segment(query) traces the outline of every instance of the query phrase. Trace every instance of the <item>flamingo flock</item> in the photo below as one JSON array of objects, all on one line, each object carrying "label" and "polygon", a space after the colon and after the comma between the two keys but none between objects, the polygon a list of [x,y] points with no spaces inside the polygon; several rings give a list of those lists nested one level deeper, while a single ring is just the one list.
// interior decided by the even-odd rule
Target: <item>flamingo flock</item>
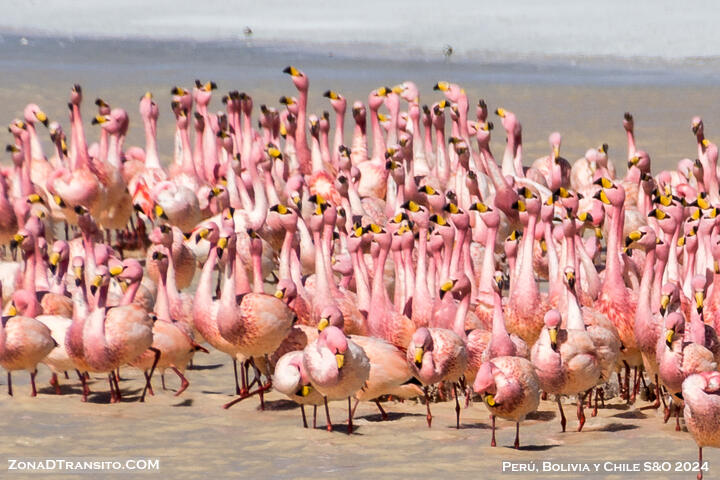
[{"label": "flamingo flock", "polygon": [[[280,97],[280,108],[261,104],[258,114],[248,93],[232,91],[222,97],[222,110],[212,113],[210,105],[217,84],[197,80],[192,88],[173,87],[171,109],[176,125],[171,164],[164,166],[158,149],[157,130],[160,107],[148,91],[138,104],[146,138],[144,148],[125,144],[131,115],[97,98],[90,128],[82,117],[83,88],[72,86],[69,104],[69,134],[33,103],[7,127],[14,140],[6,148],[13,163],[0,174],[0,237],[5,259],[0,265],[4,305],[0,336],[0,364],[7,371],[9,395],[14,371],[28,370],[35,397],[37,364],[46,364],[58,395],[61,374],[76,373],[87,401],[90,375],[107,377],[111,403],[122,400],[118,369],[140,369],[146,378],[141,401],[152,391],[153,371],[172,371],[181,382],[177,396],[190,386],[185,372],[195,353],[213,348],[229,356],[235,367],[234,402],[275,389],[300,405],[306,428],[305,406],[324,406],[330,431],[328,401],[347,401],[349,433],[358,401],[373,401],[386,419],[381,400],[421,397],[427,406],[427,425],[432,423],[430,404],[437,398],[454,398],[457,428],[461,427],[459,396],[480,398],[491,414],[495,446],[495,417],[516,421],[515,447],[519,447],[519,425],[548,394],[556,396],[563,432],[567,423],[560,396],[577,396],[578,432],[584,427],[586,403],[595,414],[616,375],[621,399],[633,404],[642,386],[680,429],[680,412],[700,448],[720,446],[720,341],[720,190],[717,146],[705,137],[703,121],[696,116],[690,124],[698,149],[673,169],[652,174],[650,154],[637,147],[632,114],[622,118],[627,137],[627,175],[618,178],[607,144],[595,146],[573,163],[561,156],[561,134],[550,133],[548,154],[531,162],[522,156],[522,124],[508,108],[493,110],[508,140],[499,163],[490,149],[491,111],[482,98],[473,109],[463,87],[440,80],[434,104],[421,104],[419,88],[411,81],[371,91],[367,100],[351,104],[352,137],[344,132],[348,100],[335,90],[323,93],[335,115],[308,113],[309,79],[295,67],[285,68],[298,93]],[[46,156],[41,138],[48,134],[54,149]]]}]

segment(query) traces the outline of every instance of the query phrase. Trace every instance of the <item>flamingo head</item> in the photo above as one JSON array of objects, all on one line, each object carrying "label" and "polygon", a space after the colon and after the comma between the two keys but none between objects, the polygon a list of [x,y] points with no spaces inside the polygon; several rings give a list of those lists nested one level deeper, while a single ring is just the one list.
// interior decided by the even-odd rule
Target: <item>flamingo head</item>
[{"label": "flamingo head", "polygon": [[703,136],[704,132],[704,126],[703,121],[700,116],[696,116],[692,118],[691,123],[691,128],[694,135],[699,136]]},{"label": "flamingo head", "polygon": [[[123,282],[130,284],[138,283],[142,280],[143,274],[143,268],[139,261],[135,259],[125,259],[118,265],[111,267],[113,270],[109,273],[115,278]],[[158,250],[152,254],[158,253],[154,260],[159,261],[165,260],[165,265],[167,265],[166,258],[167,260],[167,255],[161,251]]]},{"label": "flamingo head", "polygon": [[683,315],[679,312],[671,312],[666,316],[664,324],[665,328],[665,335],[666,345],[670,348],[676,337],[684,335],[685,321]]},{"label": "flamingo head", "polygon": [[24,118],[27,123],[33,124],[36,122],[40,122],[46,127],[48,126],[49,122],[47,115],[42,111],[38,105],[31,103],[26,106],[24,110]]},{"label": "flamingo head", "polygon": [[347,338],[341,329],[333,325],[329,325],[321,331],[318,337],[318,346],[327,348],[335,355],[337,363],[338,370],[343,369],[346,354],[348,349],[348,343]]},{"label": "flamingo head", "polygon": [[680,291],[678,285],[672,282],[670,282],[663,285],[661,291],[660,309],[660,313],[664,316],[668,309],[668,308],[675,307],[679,304],[680,298]]},{"label": "flamingo head", "polygon": [[593,198],[597,199],[607,205],[611,205],[617,208],[623,204],[625,200],[625,190],[609,179],[605,177],[601,177],[593,183],[601,186],[601,189],[597,191]]},{"label": "flamingo head", "polygon": [[70,250],[67,242],[63,240],[56,240],[53,244],[51,251],[48,258],[48,266],[51,271],[54,275],[57,269],[58,265],[62,264],[67,265],[67,262],[69,262],[69,254]]},{"label": "flamingo head", "polygon": [[644,250],[654,249],[657,243],[657,237],[653,229],[647,226],[642,226],[637,230],[630,232],[625,239],[625,248],[641,248]]},{"label": "flamingo head", "polygon": [[414,332],[411,342],[412,349],[408,348],[408,353],[412,355],[414,365],[419,369],[422,367],[423,361],[426,355],[433,353],[434,343],[430,332],[426,327],[422,327]]},{"label": "flamingo head", "polygon": [[277,298],[281,300],[287,304],[291,302],[296,298],[297,294],[297,289],[295,283],[290,279],[285,278],[278,281],[274,295]]},{"label": "flamingo head", "polygon": [[707,278],[703,275],[695,275],[691,281],[691,286],[693,293],[695,301],[695,305],[698,313],[702,312],[704,305],[705,291],[707,283]]},{"label": "flamingo head", "polygon": [[341,330],[344,326],[344,317],[339,308],[336,305],[332,304],[324,307],[321,312],[317,327],[318,331],[321,332],[331,326]]},{"label": "flamingo head", "polygon": [[[558,330],[560,326],[562,319],[560,312],[556,309],[552,309],[545,313],[544,319],[544,323],[549,335],[551,347],[556,352],[558,347],[557,344]],[[566,273],[566,282],[567,280],[567,271]],[[573,273],[573,279],[574,277],[574,271]],[[574,279],[573,282],[574,285]]]},{"label": "flamingo head", "polygon": [[307,76],[303,72],[292,66],[287,66],[282,72],[291,76],[293,83],[297,89],[301,92],[305,91],[306,92],[309,86],[309,81]]},{"label": "flamingo head", "polygon": [[71,88],[70,100],[70,104],[73,105],[79,105],[82,101],[82,89],[80,85],[78,84],[74,84]]},{"label": "flamingo head", "polygon": [[95,276],[91,279],[90,286],[90,291],[94,296],[98,289],[103,288],[108,286],[110,281],[111,275],[107,266],[105,265],[100,265],[96,267]]},{"label": "flamingo head", "polygon": [[419,101],[419,91],[417,86],[414,82],[410,81],[406,81],[392,87],[392,91],[398,95],[407,102],[416,103]]},{"label": "flamingo head", "polygon": [[322,95],[329,99],[332,106],[338,115],[344,114],[347,106],[347,101],[345,97],[339,93],[332,90],[328,90]]},{"label": "flamingo head", "polygon": [[495,374],[497,371],[497,367],[491,362],[484,362],[479,369],[473,386],[473,390],[482,396],[487,405],[491,407],[495,407],[499,405],[495,397],[497,393],[497,387],[495,378]]}]

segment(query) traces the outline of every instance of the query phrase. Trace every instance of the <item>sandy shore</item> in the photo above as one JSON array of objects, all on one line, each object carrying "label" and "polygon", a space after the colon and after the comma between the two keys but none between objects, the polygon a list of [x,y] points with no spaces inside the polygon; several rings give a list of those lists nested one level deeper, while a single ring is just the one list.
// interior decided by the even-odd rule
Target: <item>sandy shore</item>
[{"label": "sandy shore", "polygon": [[[156,394],[143,404],[136,402],[142,386],[138,372],[125,367],[121,386],[126,396],[122,403],[110,405],[106,381],[98,379],[90,386],[94,393],[87,404],[80,403],[79,388],[73,383],[62,379],[64,396],[56,396],[47,385],[48,370],[41,370],[39,398],[30,398],[27,374],[14,374],[15,397],[6,397],[4,380],[0,389],[0,428],[4,438],[1,459],[76,458],[123,461],[130,458],[160,459],[160,471],[123,473],[122,478],[170,477],[183,480],[201,477],[231,478],[388,478],[392,477],[435,478],[448,474],[470,478],[581,478],[585,476],[568,472],[541,472],[542,464],[630,463],[671,462],[695,461],[698,452],[688,432],[675,432],[673,420],[663,425],[662,412],[645,408],[650,404],[639,400],[632,407],[612,398],[594,419],[586,408],[587,422],[582,433],[578,433],[574,405],[565,405],[569,431],[562,434],[555,403],[543,401],[538,412],[521,426],[521,451],[511,448],[514,437],[514,424],[498,419],[497,448],[490,448],[490,423],[486,407],[475,402],[461,412],[462,429],[456,431],[453,401],[432,404],[433,426],[428,430],[425,418],[425,406],[414,401],[384,403],[391,420],[383,422],[374,404],[361,404],[355,416],[356,431],[351,437],[346,434],[347,411],[343,402],[331,404],[331,417],[337,424],[334,433],[325,432],[324,412],[318,411],[318,430],[303,429],[299,409],[274,392],[266,396],[267,411],[258,411],[258,397],[247,399],[225,412],[220,406],[232,398],[232,365],[225,356],[216,352],[209,355],[196,354],[195,368],[187,373],[191,386],[179,399],[172,395],[179,382],[171,372],[166,376],[168,391],[161,391],[159,378],[155,379]],[[607,473],[603,464],[596,478],[619,478],[656,479],[695,478],[693,473],[659,472]],[[532,475],[502,471],[503,461],[534,464],[540,471]],[[705,478],[715,478],[720,469],[720,452],[708,448],[704,452],[710,468]],[[39,478],[28,472],[8,472],[8,478]],[[56,474],[52,478],[75,478],[69,474]]]}]

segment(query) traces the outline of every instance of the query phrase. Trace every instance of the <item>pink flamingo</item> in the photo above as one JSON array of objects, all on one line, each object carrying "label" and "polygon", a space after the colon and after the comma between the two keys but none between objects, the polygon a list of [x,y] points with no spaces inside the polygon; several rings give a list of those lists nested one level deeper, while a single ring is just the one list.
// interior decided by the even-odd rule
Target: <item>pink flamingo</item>
[{"label": "pink flamingo", "polygon": [[496,416],[516,422],[516,434],[514,448],[519,449],[519,424],[530,413],[536,411],[540,400],[540,381],[533,365],[528,359],[513,356],[499,356],[483,364],[479,370],[473,386],[474,391],[484,397],[484,403],[490,412],[492,419],[492,433],[491,446],[496,446],[495,435],[495,420]]},{"label": "pink flamingo", "polygon": [[699,457],[699,472],[697,476],[698,480],[702,480],[703,472],[706,468],[702,458],[702,449],[706,446],[720,448],[720,373],[715,371],[694,374],[687,377],[682,384],[682,392],[685,403],[684,415],[687,426],[698,446]]}]

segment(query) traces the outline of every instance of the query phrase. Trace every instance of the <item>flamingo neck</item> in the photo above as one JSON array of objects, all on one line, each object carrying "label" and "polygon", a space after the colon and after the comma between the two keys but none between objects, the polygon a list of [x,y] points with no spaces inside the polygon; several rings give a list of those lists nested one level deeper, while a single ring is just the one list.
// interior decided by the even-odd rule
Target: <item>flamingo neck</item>
[{"label": "flamingo neck", "polygon": [[492,283],[495,266],[494,255],[494,249],[497,237],[498,227],[487,227],[485,247],[478,291],[483,292],[488,292],[492,291]]}]

